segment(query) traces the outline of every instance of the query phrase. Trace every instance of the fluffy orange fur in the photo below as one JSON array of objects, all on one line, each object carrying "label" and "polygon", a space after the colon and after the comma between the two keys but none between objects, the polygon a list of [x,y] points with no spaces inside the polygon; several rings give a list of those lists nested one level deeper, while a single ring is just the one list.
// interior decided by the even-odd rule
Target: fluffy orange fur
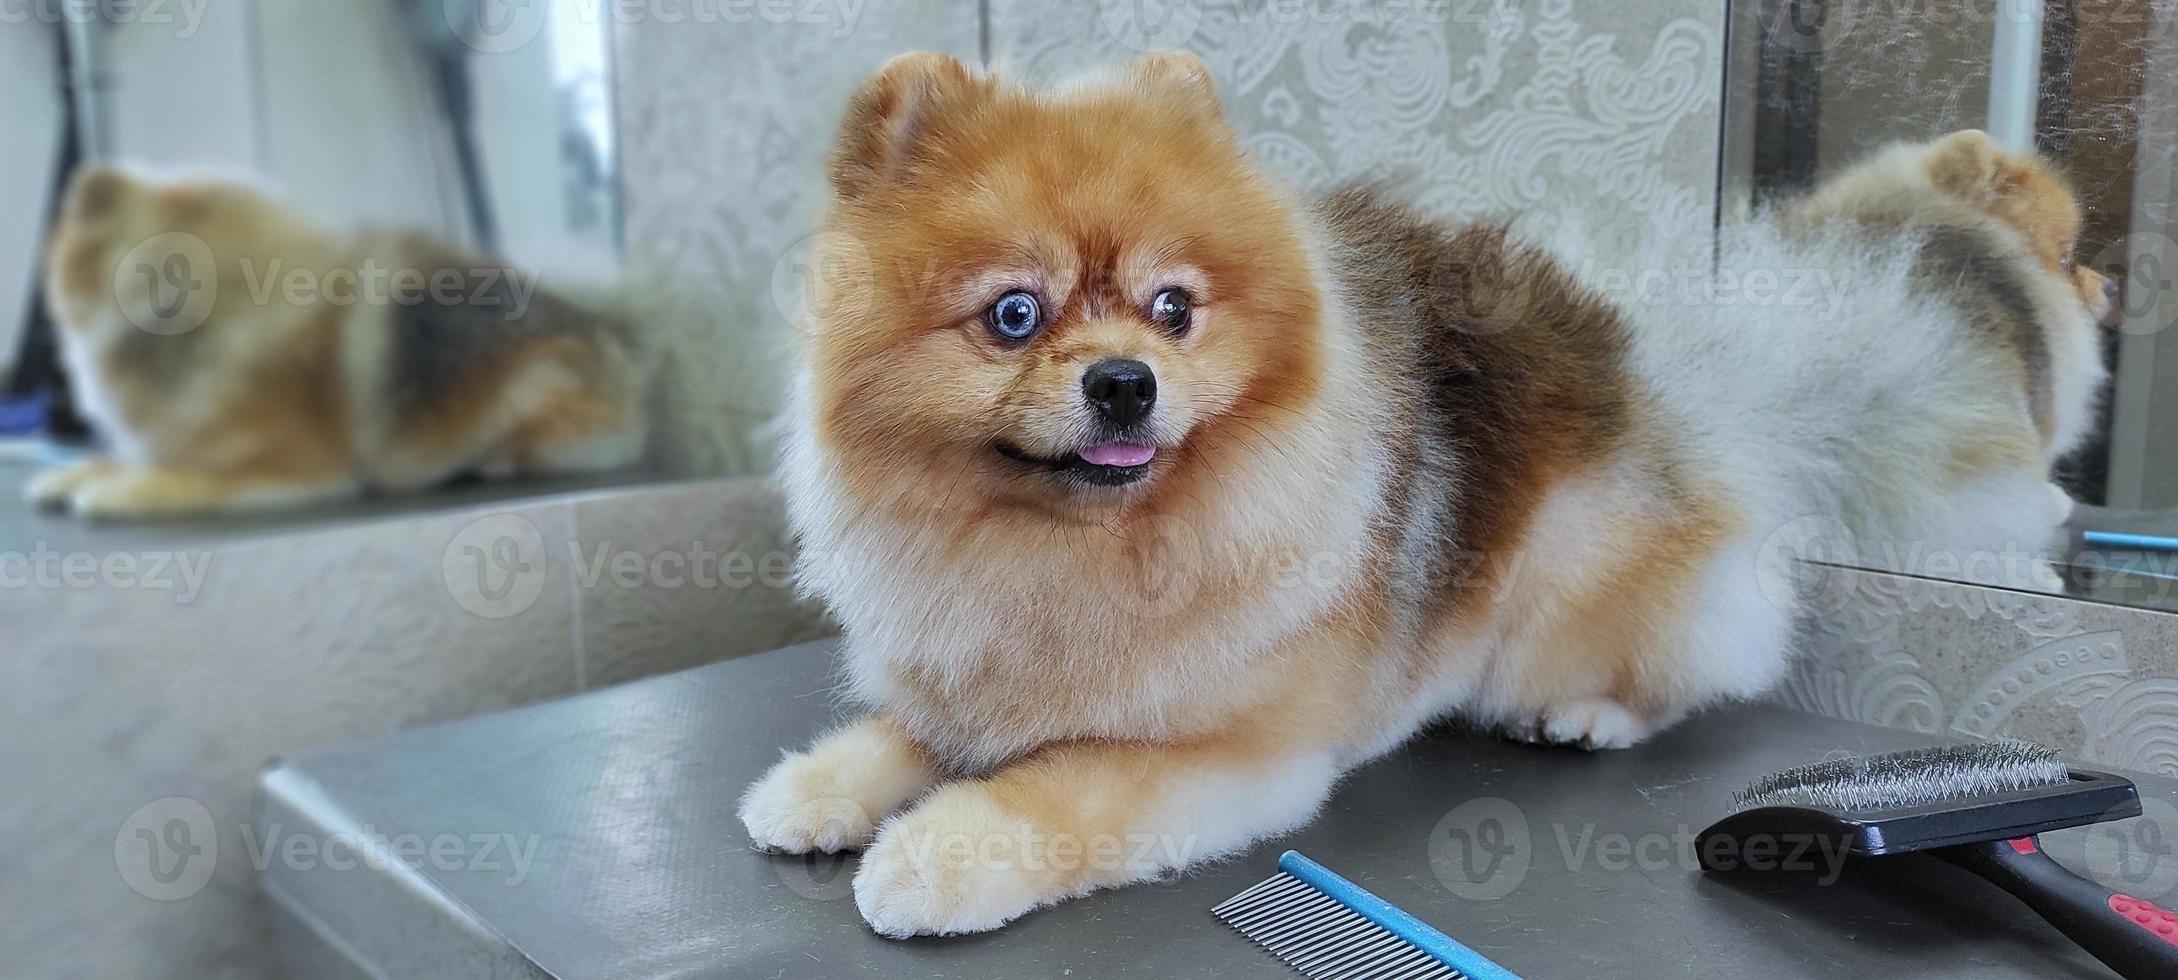
[{"label": "fluffy orange fur", "polygon": [[[1322,340],[1314,330],[1318,299],[1294,229],[1293,204],[1253,170],[1192,79],[1157,75],[1192,69],[1151,61],[1136,66],[1150,99],[1080,101],[1058,127],[1041,101],[937,55],[903,58],[879,77],[851,110],[849,134],[891,133],[883,146],[844,148],[833,172],[840,198],[826,225],[824,266],[847,273],[828,278],[817,307],[824,342],[811,348],[818,422],[860,496],[914,508],[967,507],[975,518],[1093,525],[1211,488],[1191,484],[1202,468],[1177,459],[1154,493],[1109,499],[1055,498],[1038,486],[1018,487],[1017,471],[989,451],[995,437],[1039,453],[1061,449],[1058,401],[1076,397],[1080,372],[1094,358],[1155,357],[1175,427],[1273,425],[1311,397]],[[1064,320],[1033,348],[1016,355],[990,334],[962,328],[1003,292],[1019,285],[1036,285]],[[1182,357],[1179,342],[1141,328],[1144,289],[1175,282],[1191,286],[1204,325]],[[950,502],[930,490],[966,480],[980,485]],[[1189,451],[1213,452],[1218,436],[1191,439]],[[1139,145],[1164,146],[1166,154],[1137,153]],[[888,451],[904,443],[918,448],[907,457]]]},{"label": "fluffy orange fur", "polygon": [[[1190,55],[1153,55],[1074,87],[1035,92],[930,53],[891,61],[853,100],[829,174],[836,197],[820,238],[820,282],[781,466],[807,590],[827,600],[846,628],[846,672],[869,716],[787,757],[743,796],[741,816],[755,845],[788,852],[866,848],[854,892],[870,926],[889,936],[988,930],[1032,908],[1231,851],[1308,819],[1341,771],[1397,744],[1429,719],[1453,712],[1522,737],[1601,748],[1630,744],[1705,702],[1756,694],[1782,672],[1792,614],[1755,589],[1760,536],[1786,517],[1754,511],[1769,477],[1727,477],[1670,379],[1635,364],[1641,342],[1669,369],[1680,349],[1640,338],[1625,313],[1505,228],[1450,229],[1363,188],[1307,203],[1261,175],[1224,119],[1206,69]],[[1084,377],[1113,358],[1140,361],[1158,380],[1150,460],[1119,485],[1077,482],[1049,462],[1098,448]],[[2020,208],[2020,235],[2070,235],[2030,180],[1960,210],[1979,233],[1996,209]],[[1804,220],[1830,224],[1931,174],[1872,173]],[[994,303],[1017,292],[1038,297],[1045,318],[1026,339],[997,333]],[[1194,299],[1184,331],[1153,316],[1153,298],[1176,287]],[[2005,458],[1977,475],[2035,465]]]}]

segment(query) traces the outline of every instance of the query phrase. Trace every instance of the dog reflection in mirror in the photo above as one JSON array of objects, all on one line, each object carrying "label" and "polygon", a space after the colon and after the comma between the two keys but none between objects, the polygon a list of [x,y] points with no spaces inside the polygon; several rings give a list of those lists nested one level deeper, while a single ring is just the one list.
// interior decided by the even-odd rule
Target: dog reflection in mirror
[{"label": "dog reflection in mirror", "polygon": [[245,185],[220,181],[155,179],[101,164],[78,173],[66,196],[49,254],[48,295],[78,407],[104,438],[104,453],[35,475],[26,491],[37,505],[93,518],[157,518],[279,508],[367,493],[416,491],[465,475],[500,477],[602,470],[634,464],[643,452],[648,426],[640,396],[641,360],[632,325],[612,301],[537,291],[537,275],[406,232],[338,234],[309,226],[287,208]]},{"label": "dog reflection in mirror", "polygon": [[[2030,549],[2045,546],[2072,509],[2072,500],[2046,478],[2051,466],[2090,435],[2106,376],[2100,331],[2119,320],[2118,284],[2079,261],[2083,216],[2077,195],[2061,172],[2037,153],[2005,151],[1984,132],[1969,129],[1933,141],[1890,146],[1824,183],[1780,215],[1787,233],[1813,243],[1808,254],[1844,265],[1899,259],[1887,275],[1864,276],[1871,289],[1854,304],[1887,307],[1895,318],[1889,336],[1869,337],[1853,384],[1836,391],[1828,406],[1883,421],[1888,433],[1861,448],[1865,545],[1860,562],[1910,571],[1916,553],[1978,553],[2004,542]],[[2026,578],[1992,568],[1943,571],[1940,576],[2014,587],[2056,588],[2054,573],[2037,565]],[[1867,380],[1883,377],[1926,408],[1909,412],[1885,410]]]}]

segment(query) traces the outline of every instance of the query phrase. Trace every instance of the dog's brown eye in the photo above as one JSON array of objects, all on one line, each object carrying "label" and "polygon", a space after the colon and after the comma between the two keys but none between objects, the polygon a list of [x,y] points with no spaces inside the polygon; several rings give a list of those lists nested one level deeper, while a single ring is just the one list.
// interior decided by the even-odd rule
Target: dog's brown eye
[{"label": "dog's brown eye", "polygon": [[1150,313],[1152,320],[1175,333],[1183,333],[1191,326],[1192,298],[1186,290],[1177,288],[1161,290],[1153,300]]}]

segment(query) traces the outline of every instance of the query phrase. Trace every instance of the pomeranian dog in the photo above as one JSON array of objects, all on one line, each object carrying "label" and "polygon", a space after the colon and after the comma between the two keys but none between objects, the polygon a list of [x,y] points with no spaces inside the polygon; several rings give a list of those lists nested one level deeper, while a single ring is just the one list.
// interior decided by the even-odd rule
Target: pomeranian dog
[{"label": "pomeranian dog", "polygon": [[103,165],[85,168],[71,182],[49,252],[48,295],[78,407],[100,432],[108,452],[34,476],[26,492],[36,504],[93,518],[152,518],[284,507],[362,493],[420,490],[460,475],[506,476],[611,469],[637,461],[648,437],[637,338],[623,315],[537,289],[536,276],[410,233],[333,234],[307,225],[278,203],[243,185],[212,180],[159,180]]},{"label": "pomeranian dog", "polygon": [[1960,509],[1943,534],[2046,537],[2057,519],[2046,464],[2082,431],[2098,373],[2092,321],[2109,302],[2098,279],[2069,262],[2078,210],[2040,161],[1999,152],[1979,133],[1891,151],[1779,216],[1730,262],[1839,266],[1859,276],[1842,310],[1622,303],[1581,281],[1574,263],[1499,226],[1447,227],[1367,188],[1302,201],[1246,157],[1199,59],[1170,53],[1053,92],[1028,89],[933,53],[891,61],[854,98],[832,164],[818,282],[782,469],[806,587],[842,622],[849,691],[870,713],[780,762],[744,794],[739,813],[755,846],[785,853],[863,848],[853,894],[868,925],[886,937],[988,931],[1034,908],[1226,854],[1309,821],[1341,774],[1445,716],[1539,740],[1598,748],[1630,745],[1703,704],[1762,693],[1785,668],[1794,603],[1763,583],[1794,564],[1764,542],[1806,517],[1881,536]]}]

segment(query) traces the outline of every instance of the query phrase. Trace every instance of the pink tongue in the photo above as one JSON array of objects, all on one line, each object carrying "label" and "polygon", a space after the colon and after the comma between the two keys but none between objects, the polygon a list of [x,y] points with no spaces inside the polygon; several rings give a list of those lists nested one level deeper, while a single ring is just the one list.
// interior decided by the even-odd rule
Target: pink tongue
[{"label": "pink tongue", "polygon": [[1078,454],[1085,461],[1094,465],[1117,467],[1134,467],[1148,463],[1155,455],[1156,447],[1152,445],[1115,442],[1097,445],[1083,450]]}]

